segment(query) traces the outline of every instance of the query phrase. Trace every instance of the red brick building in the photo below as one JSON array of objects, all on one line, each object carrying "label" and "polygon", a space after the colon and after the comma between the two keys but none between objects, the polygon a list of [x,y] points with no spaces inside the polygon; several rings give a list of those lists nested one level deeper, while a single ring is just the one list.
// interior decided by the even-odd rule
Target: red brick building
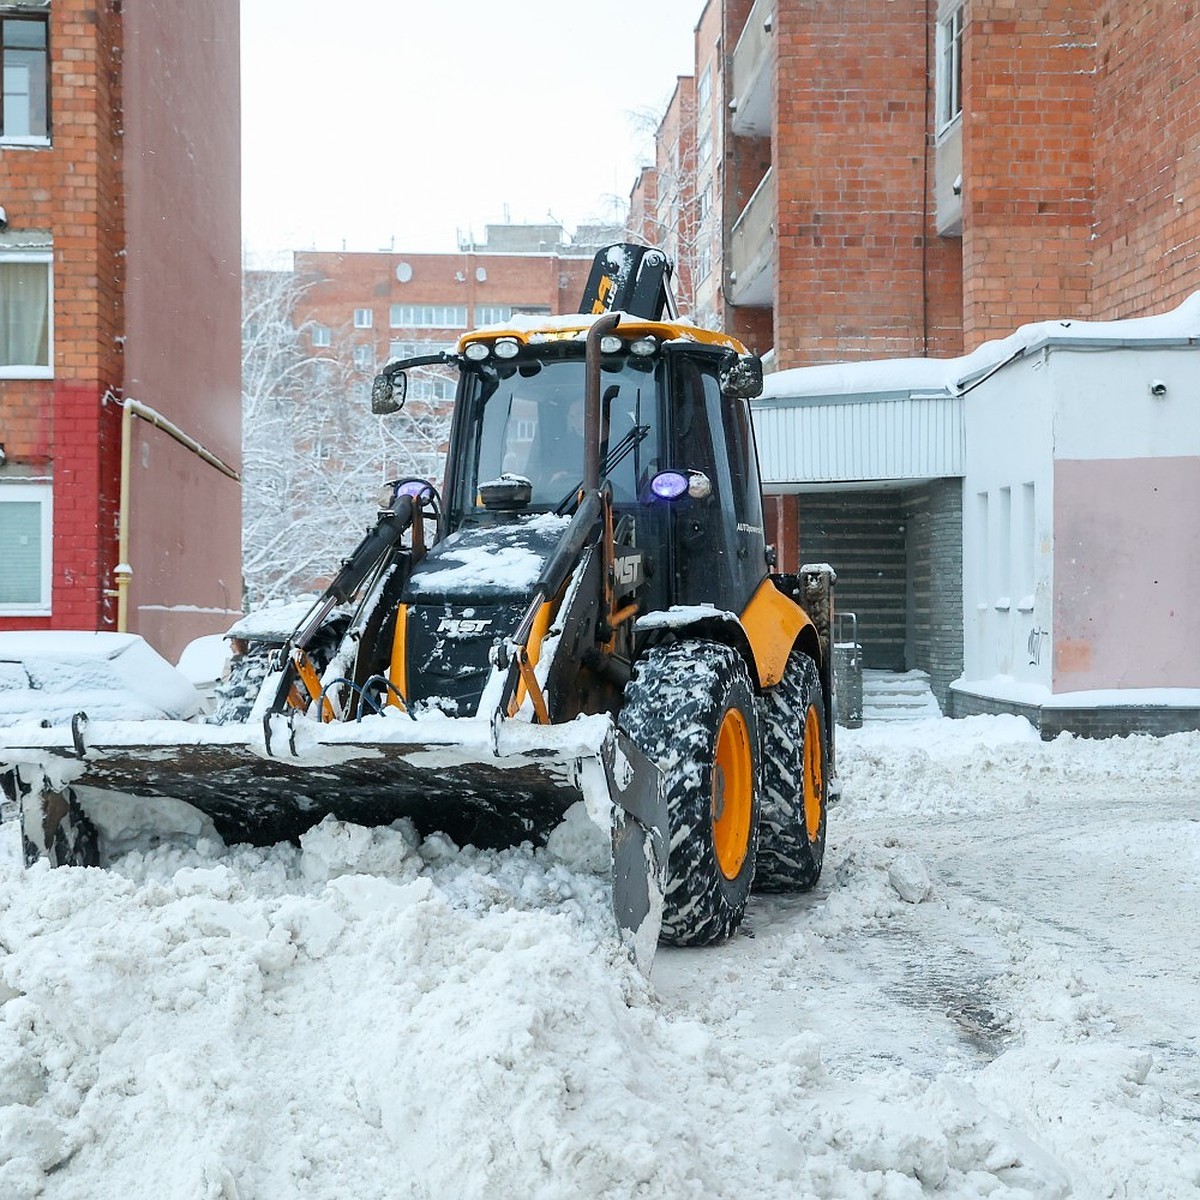
[{"label": "red brick building", "polygon": [[224,629],[240,606],[240,226],[238,0],[183,7],[160,0],[31,0],[0,6],[4,85],[0,119],[0,384],[0,629],[129,629],[172,658],[191,637]]},{"label": "red brick building", "polygon": [[[1112,319],[1162,312],[1200,287],[1200,5],[1172,0],[938,0],[927,5],[868,0],[849,6],[829,0],[708,0],[696,26],[695,140],[714,137],[711,178],[699,161],[691,180],[697,212],[710,204],[720,212],[721,235],[713,246],[713,301],[696,286],[697,313],[710,311],[780,368],[841,360],[956,355],[1028,322],[1061,317]],[[665,118],[661,140],[686,142]],[[643,178],[634,194],[657,186]]]},{"label": "red brick building", "polygon": [[[355,366],[367,373],[391,359],[449,348],[470,328],[505,321],[520,313],[554,314],[578,311],[595,248],[621,238],[620,230],[583,227],[572,241],[567,241],[559,225],[490,225],[483,244],[464,243],[458,253],[336,252],[296,252],[293,271],[304,292],[294,323],[306,333],[310,348],[351,347]],[[424,396],[417,380],[416,399],[452,399],[452,391]]]}]

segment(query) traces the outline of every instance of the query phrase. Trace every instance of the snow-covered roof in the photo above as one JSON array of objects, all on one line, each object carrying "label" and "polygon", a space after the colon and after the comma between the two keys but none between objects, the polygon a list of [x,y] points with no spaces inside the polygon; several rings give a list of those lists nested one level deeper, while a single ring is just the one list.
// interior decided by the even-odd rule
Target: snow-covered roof
[{"label": "snow-covered roof", "polygon": [[1055,320],[1026,324],[1005,338],[986,342],[970,353],[957,358],[905,358],[816,365],[777,372],[766,377],[763,394],[757,403],[849,396],[857,398],[914,398],[956,395],[1016,359],[1050,346],[1077,349],[1200,345],[1200,292],[1196,292],[1174,309],[1161,315],[1112,321]]}]

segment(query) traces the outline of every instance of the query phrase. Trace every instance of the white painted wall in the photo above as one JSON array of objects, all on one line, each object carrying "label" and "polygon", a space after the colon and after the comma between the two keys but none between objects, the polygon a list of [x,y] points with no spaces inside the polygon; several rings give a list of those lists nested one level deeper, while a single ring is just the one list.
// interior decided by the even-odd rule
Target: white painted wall
[{"label": "white painted wall", "polygon": [[1056,693],[1097,689],[1198,686],[1200,674],[1200,347],[1143,345],[1137,348],[1050,346],[1009,364],[965,396],[964,557],[964,679],[969,685],[1004,677]]},{"label": "white painted wall", "polygon": [[[1058,459],[1106,459],[1200,455],[1200,344],[1187,347],[1156,347],[1149,345],[1137,349],[1119,348],[1088,350],[1057,346],[1051,351],[1050,368],[1055,399],[1054,452]],[[1165,384],[1165,395],[1156,398],[1150,391],[1154,382]]]},{"label": "white painted wall", "polygon": [[964,679],[969,682],[988,681],[1000,675],[1021,683],[1051,687],[1051,665],[1053,481],[1052,432],[1053,423],[1052,378],[1047,351],[1013,362],[964,396],[965,464],[963,499]]}]

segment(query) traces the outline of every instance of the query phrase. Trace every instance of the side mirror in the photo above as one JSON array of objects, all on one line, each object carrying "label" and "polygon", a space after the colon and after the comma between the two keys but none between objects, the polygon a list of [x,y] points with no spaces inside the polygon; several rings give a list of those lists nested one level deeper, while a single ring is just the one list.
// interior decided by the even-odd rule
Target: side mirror
[{"label": "side mirror", "polygon": [[726,396],[741,399],[752,399],[760,395],[763,389],[763,373],[762,360],[756,355],[747,354],[739,356],[728,365],[721,368],[719,378],[722,393]]},{"label": "side mirror", "polygon": [[371,392],[371,412],[377,415],[388,415],[398,411],[404,406],[407,390],[407,378],[404,372],[400,372],[395,375],[381,374],[375,377]]}]

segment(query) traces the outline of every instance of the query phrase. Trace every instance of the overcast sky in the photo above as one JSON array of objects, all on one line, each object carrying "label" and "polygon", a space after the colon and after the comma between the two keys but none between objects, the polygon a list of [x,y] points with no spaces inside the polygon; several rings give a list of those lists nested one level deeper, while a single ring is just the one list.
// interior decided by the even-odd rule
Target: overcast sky
[{"label": "overcast sky", "polygon": [[679,75],[692,73],[694,28],[704,0],[345,0],[339,6],[313,0],[242,0],[243,238],[254,260],[276,249],[321,249],[454,251],[459,231],[482,238],[485,224],[504,220],[541,222],[550,214],[567,226],[617,215],[650,148],[653,128],[634,114],[661,114]]}]

